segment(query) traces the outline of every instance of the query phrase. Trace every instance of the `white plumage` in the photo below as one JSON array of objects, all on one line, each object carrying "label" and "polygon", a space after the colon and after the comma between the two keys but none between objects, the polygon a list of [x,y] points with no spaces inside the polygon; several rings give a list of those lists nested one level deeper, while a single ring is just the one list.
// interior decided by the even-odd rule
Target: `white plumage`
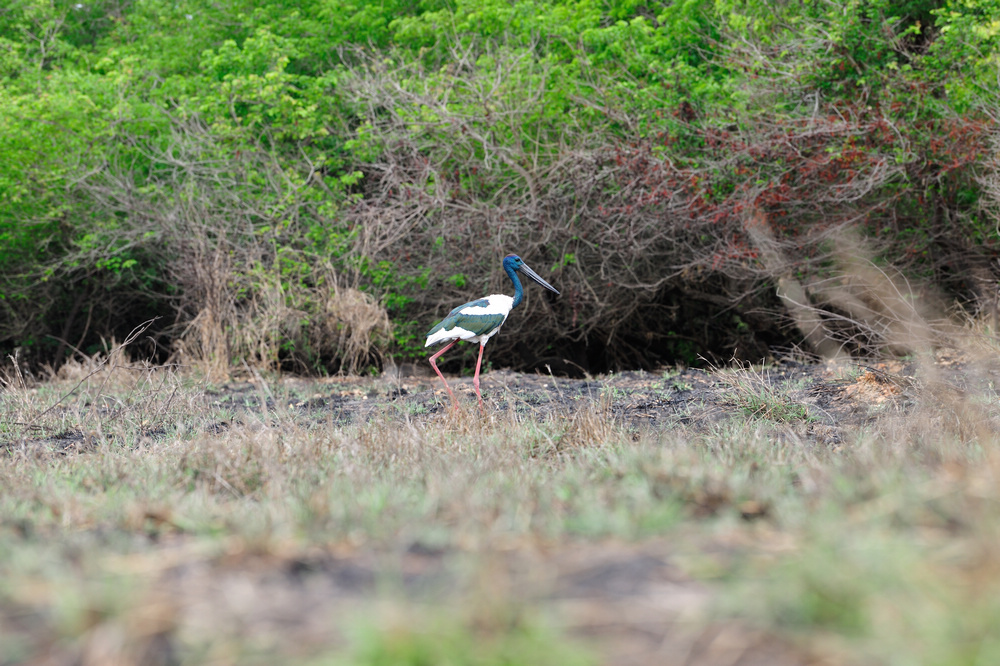
[{"label": "white plumage", "polygon": [[[460,340],[484,344],[499,331],[513,307],[513,298],[503,294],[493,294],[453,311],[451,316],[457,320],[455,325],[450,328],[444,328],[436,331],[427,337],[425,347],[451,340]],[[462,327],[460,322],[465,317],[480,317],[484,315],[488,316],[503,315],[503,321],[490,330],[483,333],[479,333]],[[489,302],[486,306],[476,305],[483,301]]]}]

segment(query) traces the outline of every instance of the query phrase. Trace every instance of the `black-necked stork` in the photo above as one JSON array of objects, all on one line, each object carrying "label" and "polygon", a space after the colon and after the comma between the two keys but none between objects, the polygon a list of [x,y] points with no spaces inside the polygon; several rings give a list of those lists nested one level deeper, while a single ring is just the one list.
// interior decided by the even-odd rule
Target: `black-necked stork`
[{"label": "black-necked stork", "polygon": [[559,292],[525,264],[519,256],[511,254],[503,259],[502,265],[514,286],[515,292],[513,297],[502,294],[495,294],[464,304],[452,310],[446,318],[437,324],[428,332],[425,347],[450,340],[448,345],[430,357],[429,362],[444,384],[457,410],[458,403],[435,361],[458,341],[480,342],[480,350],[473,382],[481,410],[483,406],[480,390],[479,376],[484,347],[490,338],[498,333],[512,309],[518,306],[523,300],[523,289],[517,273],[521,272],[545,288],[559,295]]}]

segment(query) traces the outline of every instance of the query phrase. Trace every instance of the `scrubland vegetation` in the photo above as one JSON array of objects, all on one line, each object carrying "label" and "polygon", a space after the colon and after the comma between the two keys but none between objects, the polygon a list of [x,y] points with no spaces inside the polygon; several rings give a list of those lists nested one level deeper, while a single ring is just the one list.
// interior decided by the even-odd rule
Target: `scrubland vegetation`
[{"label": "scrubland vegetation", "polygon": [[[622,2],[496,0],[220,2],[14,0],[0,9],[0,603],[0,664],[819,664],[1000,664],[1000,404],[997,399],[998,45],[997,0]],[[504,287],[498,259],[516,251],[563,293],[558,299],[533,292],[488,348],[484,416],[467,398],[454,414],[433,377],[409,374],[427,328],[454,305]],[[456,353],[445,371],[468,370],[470,358]]]},{"label": "scrubland vegetation", "polygon": [[0,14],[0,344],[33,369],[106,350],[141,322],[158,316],[141,348],[149,358],[201,364],[216,378],[243,365],[306,373],[350,372],[419,356],[422,332],[455,304],[504,286],[498,258],[517,251],[562,289],[560,300],[532,299],[492,347],[508,367],[595,372],[736,357],[756,362],[777,346],[823,346],[789,324],[789,300],[806,309],[839,349],[867,353],[886,344],[844,277],[844,244],[860,243],[867,256],[916,280],[913,290],[976,312],[995,301],[996,220],[997,6],[994,0],[874,0],[842,2],[512,2],[500,0],[355,3],[339,0],[197,3],[127,0],[74,3],[16,0]]}]

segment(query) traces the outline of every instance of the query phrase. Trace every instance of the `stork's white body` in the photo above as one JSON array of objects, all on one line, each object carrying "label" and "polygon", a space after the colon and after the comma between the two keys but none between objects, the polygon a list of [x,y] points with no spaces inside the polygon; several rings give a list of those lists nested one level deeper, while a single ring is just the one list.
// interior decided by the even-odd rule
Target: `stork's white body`
[{"label": "stork's white body", "polygon": [[[454,319],[446,327],[434,332],[427,337],[425,347],[448,341],[461,340],[471,342],[477,342],[483,345],[493,336],[497,334],[513,308],[513,298],[503,294],[493,294],[453,310],[448,319]],[[503,319],[496,325],[486,331],[478,332],[470,328],[482,329],[471,325],[487,317],[494,317],[501,314]],[[469,329],[462,326],[463,322],[468,322]]]}]

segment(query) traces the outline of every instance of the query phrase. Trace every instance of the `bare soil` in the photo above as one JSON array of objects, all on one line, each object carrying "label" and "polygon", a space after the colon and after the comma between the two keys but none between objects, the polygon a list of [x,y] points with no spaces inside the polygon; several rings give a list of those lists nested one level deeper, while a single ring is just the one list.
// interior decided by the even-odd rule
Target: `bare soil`
[{"label": "bare soil", "polygon": [[[763,368],[707,370],[693,368],[616,373],[598,378],[574,379],[501,370],[481,375],[481,391],[489,410],[514,412],[542,419],[564,417],[597,405],[606,406],[615,420],[637,428],[706,427],[742,413],[749,418],[764,416],[742,400],[749,393],[761,392],[786,405],[802,407],[800,419],[785,419],[804,440],[820,444],[836,443],[846,427],[863,425],[889,413],[907,413],[926,384],[917,378],[917,363],[894,360],[865,363],[816,364],[788,360]],[[425,367],[408,365],[385,374],[377,381],[360,378],[332,378],[324,380],[286,379],[285,384],[311,393],[309,397],[277,402],[269,397],[263,400],[255,381],[228,384],[206,395],[217,404],[258,409],[263,402],[268,409],[282,408],[345,424],[371,419],[387,408],[403,409],[415,415],[439,413],[452,407],[441,381]],[[937,384],[958,391],[972,390],[964,359],[941,355],[935,362]],[[461,403],[474,407],[476,400],[471,376],[448,376],[447,381]]]}]

